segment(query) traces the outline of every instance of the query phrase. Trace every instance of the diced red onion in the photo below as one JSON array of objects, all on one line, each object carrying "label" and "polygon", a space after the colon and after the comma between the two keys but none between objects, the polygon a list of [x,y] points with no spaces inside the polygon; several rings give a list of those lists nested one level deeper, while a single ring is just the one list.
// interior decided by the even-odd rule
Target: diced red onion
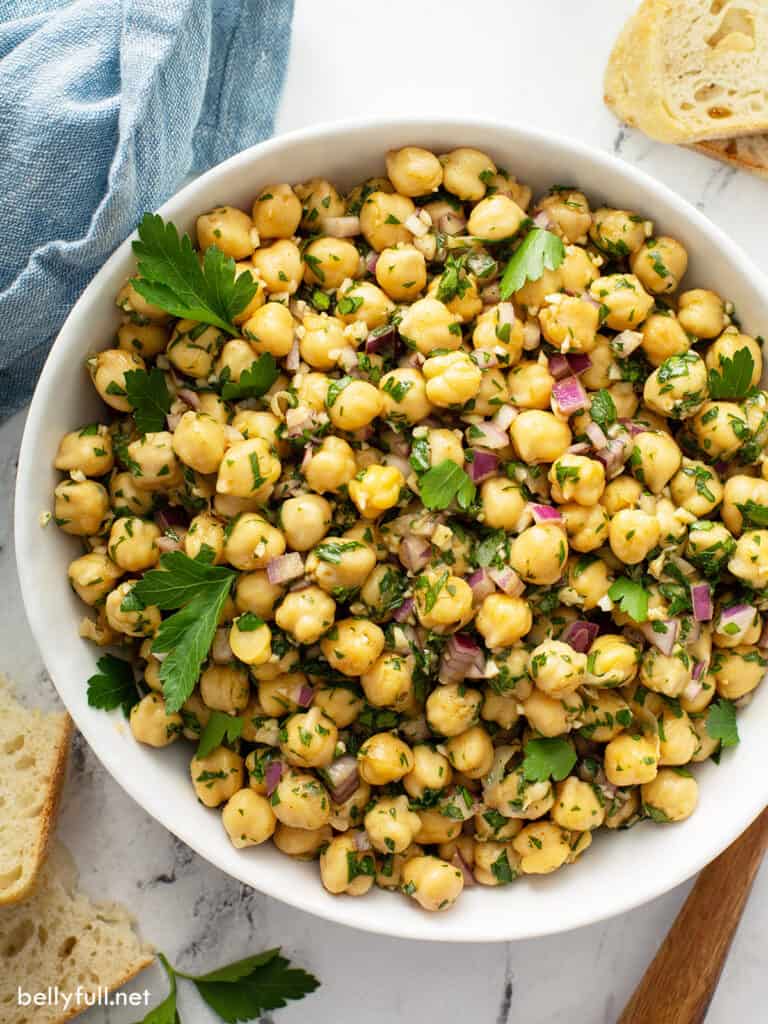
[{"label": "diced red onion", "polygon": [[588,399],[585,391],[578,379],[574,376],[569,376],[554,384],[552,390],[552,399],[557,411],[564,416],[570,416],[577,412],[583,411],[588,405]]},{"label": "diced red onion", "polygon": [[752,626],[755,614],[755,609],[752,605],[740,604],[723,609],[720,613],[717,631],[723,633],[735,641],[740,641]]},{"label": "diced red onion", "polygon": [[479,449],[473,449],[473,460],[468,464],[469,474],[473,482],[477,484],[492,476],[496,473],[498,466],[498,456],[492,452],[486,451]]},{"label": "diced red onion", "polygon": [[290,592],[295,592],[300,591],[312,586],[312,582],[304,576],[290,584],[288,588]]},{"label": "diced red onion", "polygon": [[506,301],[499,302],[497,309],[498,323],[503,326],[508,324],[510,325],[514,325],[516,318],[514,306],[512,302]]},{"label": "diced red onion", "polygon": [[514,570],[508,567],[502,568],[492,568],[488,570],[488,574],[495,584],[506,594],[510,596],[520,596],[523,592],[525,588],[524,582]]},{"label": "diced red onion", "polygon": [[568,447],[566,450],[569,454],[586,454],[592,450],[592,445],[586,442],[576,442]]},{"label": "diced red onion", "polygon": [[690,585],[691,599],[694,619],[698,622],[708,621],[712,619],[714,612],[710,588],[707,583],[703,582]]},{"label": "diced red onion", "polygon": [[493,416],[493,422],[501,429],[505,431],[509,429],[510,425],[512,424],[519,414],[518,409],[512,405],[502,405]]},{"label": "diced red onion", "polygon": [[[654,645],[662,654],[667,655],[671,654],[678,636],[680,628],[680,621],[674,617],[673,619],[648,621],[640,625],[640,630],[648,641]],[[664,627],[664,632],[653,628],[654,624],[658,627]]]},{"label": "diced red onion", "polygon": [[462,874],[465,888],[470,888],[476,885],[476,882],[473,873],[457,849],[454,853],[451,862],[453,866],[460,870]]},{"label": "diced red onion", "polygon": [[157,547],[160,552],[164,554],[169,552],[181,550],[184,543],[184,535],[179,536],[163,535],[157,539]]},{"label": "diced red onion", "polygon": [[476,349],[469,355],[473,362],[482,370],[493,368],[498,366],[499,361],[495,352],[488,349]]},{"label": "diced red onion", "polygon": [[689,626],[686,633],[685,642],[689,645],[695,643],[700,639],[701,633],[701,623],[693,619],[689,619]]},{"label": "diced red onion", "polygon": [[682,693],[682,696],[687,700],[692,701],[696,699],[696,698],[702,690],[702,684],[693,679],[692,681],[687,684]]},{"label": "diced red onion", "polygon": [[484,598],[495,592],[496,588],[488,570],[484,568],[479,568],[466,579],[473,592],[473,598],[476,603],[482,602]]},{"label": "diced red onion", "polygon": [[510,439],[508,433],[492,421],[482,421],[479,423],[470,425],[467,432],[473,443],[485,448],[500,449],[510,445]]},{"label": "diced red onion", "polygon": [[599,628],[598,624],[585,620],[575,620],[568,625],[559,638],[564,642],[567,643],[575,650],[585,654],[588,652],[599,632]]},{"label": "diced red onion", "polygon": [[407,458],[391,453],[387,453],[382,458],[382,464],[398,468],[405,480],[414,471]]},{"label": "diced red onion", "polygon": [[587,371],[592,365],[592,361],[589,355],[585,353],[568,353],[565,357],[573,374],[577,376]]},{"label": "diced red onion", "polygon": [[460,234],[466,229],[466,220],[461,216],[453,212],[448,212],[440,216],[437,226],[439,231],[445,234],[454,236]]},{"label": "diced red onion", "polygon": [[553,226],[552,218],[547,210],[539,210],[533,218],[534,224],[539,228],[546,230]]},{"label": "diced red onion", "polygon": [[372,845],[368,833],[364,830],[355,833],[353,837],[353,842],[356,850],[360,852],[368,851],[372,849]]},{"label": "diced red onion", "polygon": [[540,327],[537,321],[533,320],[527,320],[523,327],[523,350],[530,351],[537,348],[540,342],[541,334]]},{"label": "diced red onion", "polygon": [[459,682],[465,678],[468,668],[472,665],[480,666],[484,661],[483,653],[477,644],[466,634],[452,634],[444,649],[439,663],[438,678],[441,683],[450,683]]},{"label": "diced red onion", "polygon": [[359,217],[348,215],[347,216],[331,217],[326,217],[322,219],[322,229],[324,234],[331,237],[340,238],[351,238],[361,233],[361,229]]},{"label": "diced red onion", "polygon": [[643,343],[643,333],[631,330],[624,330],[608,341],[612,350],[622,357],[626,357],[636,350]]},{"label": "diced red onion", "polygon": [[600,450],[604,449],[608,444],[608,439],[600,426],[596,422],[592,421],[586,427],[585,431],[595,449]]},{"label": "diced red onion", "polygon": [[648,428],[644,425],[627,418],[622,418],[618,421],[633,437],[640,433],[646,432]]},{"label": "diced red onion", "polygon": [[422,538],[414,535],[410,535],[403,538],[398,549],[398,557],[406,569],[415,572],[425,567],[429,561],[432,553],[431,543]]},{"label": "diced red onion", "polygon": [[163,532],[176,529],[178,527],[187,527],[189,522],[188,516],[185,510],[180,506],[167,506],[156,511],[154,515],[154,521]]},{"label": "diced red onion", "polygon": [[301,707],[305,708],[311,705],[315,696],[315,692],[313,688],[307,684],[303,684],[300,688],[298,693],[297,704]]},{"label": "diced red onion", "polygon": [[233,660],[234,656],[229,643],[229,628],[220,628],[215,631],[213,643],[211,649],[211,657],[215,664],[227,664]]},{"label": "diced red onion", "polygon": [[549,374],[557,380],[561,380],[572,373],[569,363],[564,354],[557,353],[549,356],[548,363]]},{"label": "diced red onion", "polygon": [[302,576],[304,572],[304,565],[301,555],[296,551],[269,559],[267,566],[267,574],[269,582],[276,585],[287,583]]},{"label": "diced red onion", "polygon": [[305,431],[310,430],[315,426],[316,420],[314,412],[307,407],[302,407],[295,409],[288,409],[285,413],[285,420],[286,428],[285,437],[292,438],[301,436]]},{"label": "diced red onion", "polygon": [[371,250],[365,259],[365,266],[369,274],[374,275],[376,270],[377,263],[379,258],[379,254],[375,250]]},{"label": "diced red onion", "polygon": [[402,622],[408,619],[412,612],[414,607],[414,599],[408,596],[403,602],[393,613],[393,618],[398,622]]},{"label": "diced red onion", "polygon": [[357,762],[356,758],[350,755],[345,755],[333,761],[327,768],[321,770],[321,774],[326,782],[332,801],[337,805],[342,804],[355,792],[359,784],[359,778]]},{"label": "diced red onion", "polygon": [[612,479],[623,471],[624,464],[627,455],[624,443],[619,438],[611,438],[605,447],[597,451],[595,455],[596,459],[604,465],[607,478]]},{"label": "diced red onion", "polygon": [[305,446],[304,453],[300,466],[301,472],[305,471],[309,464],[313,456],[313,446],[309,444]]},{"label": "diced red onion", "polygon": [[703,661],[698,661],[698,660],[694,662],[692,670],[692,678],[698,681],[704,673],[707,664]]},{"label": "diced red onion", "polygon": [[585,291],[581,293],[579,297],[581,300],[599,308],[601,303],[593,297],[590,293]]},{"label": "diced red onion", "polygon": [[281,779],[283,770],[283,764],[279,759],[270,761],[265,770],[265,777],[266,791],[268,796],[272,795],[277,787]]},{"label": "diced red onion", "polygon": [[186,388],[182,388],[177,392],[177,397],[192,409],[197,411],[200,407],[200,399],[198,394],[193,390]]},{"label": "diced red onion", "polygon": [[384,329],[375,329],[367,336],[365,344],[365,353],[376,353],[388,347],[392,347],[396,346],[397,340],[397,329],[391,324]]},{"label": "diced red onion", "polygon": [[548,505],[535,503],[529,503],[528,507],[530,510],[536,523],[554,523],[561,525],[563,522],[562,516],[558,509]]},{"label": "diced red onion", "polygon": [[285,358],[285,368],[292,373],[299,369],[300,361],[300,351],[298,339],[294,339],[291,349]]}]

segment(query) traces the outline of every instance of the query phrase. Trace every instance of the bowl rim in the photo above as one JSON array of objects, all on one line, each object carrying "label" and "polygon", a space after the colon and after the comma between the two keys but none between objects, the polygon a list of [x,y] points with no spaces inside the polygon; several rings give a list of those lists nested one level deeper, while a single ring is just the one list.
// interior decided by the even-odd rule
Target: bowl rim
[{"label": "bowl rim", "polygon": [[[179,189],[155,211],[165,217],[194,202],[194,197],[219,176],[292,143],[366,130],[411,131],[417,139],[419,130],[444,129],[446,136],[459,135],[466,130],[508,132],[535,145],[553,146],[590,161],[608,175],[616,175],[658,195],[719,247],[726,260],[768,297],[768,279],[747,254],[723,230],[667,185],[609,152],[565,135],[486,116],[413,115],[398,117],[373,116],[328,121],[275,136],[230,156]],[[78,720],[77,709],[56,683],[49,622],[39,612],[27,563],[34,556],[39,517],[30,509],[29,482],[34,474],[36,441],[44,426],[45,395],[69,352],[59,343],[63,332],[101,289],[103,281],[137,235],[135,231],[122,241],[88,284],[68,314],[46,360],[29,407],[20,449],[14,507],[14,528],[17,568],[24,607],[38,650],[61,699],[96,756],[115,781],[147,813],[210,863],[247,886],[256,888],[251,877],[220,866],[191,827],[186,827],[183,817],[169,814],[161,796],[121,769],[118,755],[108,740],[109,730],[97,730]],[[259,890],[293,907],[334,923],[396,938],[467,943],[508,941],[552,935],[597,923],[632,910],[660,896],[692,877],[737,838],[767,805],[768,793],[756,787],[747,798],[742,793],[736,829],[723,840],[714,829],[712,841],[689,851],[688,859],[679,858],[677,870],[659,874],[652,872],[633,892],[600,907],[584,905],[580,911],[569,913],[562,927],[542,923],[511,934],[502,927],[488,927],[489,918],[478,918],[477,927],[467,935],[465,924],[452,924],[450,915],[404,915],[402,928],[349,912],[355,901],[336,898],[319,906],[288,885],[278,894],[272,889]],[[440,916],[439,934],[427,921]]]}]

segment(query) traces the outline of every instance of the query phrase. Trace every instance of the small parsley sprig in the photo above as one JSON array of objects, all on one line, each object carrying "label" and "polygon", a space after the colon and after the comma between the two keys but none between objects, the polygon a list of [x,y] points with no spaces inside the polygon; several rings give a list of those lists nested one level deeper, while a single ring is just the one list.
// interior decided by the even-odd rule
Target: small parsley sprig
[{"label": "small parsley sprig", "polygon": [[161,665],[160,674],[167,711],[178,711],[188,698],[197,682],[201,665],[211,646],[220,615],[236,574],[233,570],[210,564],[210,552],[205,552],[209,560],[191,558],[179,551],[161,555],[160,569],[149,571],[134,586],[132,593],[144,606],[155,605],[163,610],[176,611],[161,623],[152,645],[152,652],[167,654]]},{"label": "small parsley sprig", "polygon": [[232,336],[238,336],[240,332],[233,322],[235,316],[245,309],[256,293],[257,283],[249,272],[236,275],[235,261],[213,246],[206,249],[201,263],[188,234],[179,237],[175,224],[165,222],[158,214],[145,213],[138,229],[139,239],[133,242],[133,249],[138,261],[138,278],[133,280],[133,286],[144,299],[174,316],[216,326]]},{"label": "small parsley sprig", "polygon": [[423,505],[432,510],[447,509],[454,499],[462,510],[468,510],[476,496],[476,486],[464,470],[451,460],[446,459],[426,471],[419,479],[419,492]]},{"label": "small parsley sprig", "polygon": [[713,739],[719,740],[723,748],[737,745],[740,741],[737,722],[735,706],[732,702],[723,697],[709,705],[706,722],[706,729],[709,736]]},{"label": "small parsley sprig", "polygon": [[132,407],[137,430],[143,434],[162,431],[165,427],[167,415],[171,406],[171,396],[168,390],[164,373],[154,366],[149,372],[142,370],[127,371],[124,376],[125,382],[125,394]]},{"label": "small parsley sprig", "polygon": [[737,350],[731,358],[720,356],[720,370],[710,369],[709,374],[709,391],[711,399],[738,399],[746,397],[752,385],[752,377],[755,366],[753,356],[746,347]]},{"label": "small parsley sprig", "polygon": [[232,716],[220,711],[213,710],[208,722],[202,732],[197,750],[195,755],[198,759],[206,757],[226,740],[233,743],[240,737],[245,723],[242,716]]},{"label": "small parsley sprig", "polygon": [[89,706],[103,710],[112,710],[121,706],[127,717],[131,709],[139,700],[139,693],[135,682],[133,669],[131,663],[107,653],[98,660],[97,665],[99,672],[91,676],[87,681],[87,699]]},{"label": "small parsley sprig", "polygon": [[572,744],[565,740],[557,738],[540,738],[528,740],[524,748],[524,757],[522,768],[524,778],[530,782],[546,782],[550,777],[557,781],[561,781],[566,778],[575,765],[577,758],[576,752]]},{"label": "small parsley sprig", "polygon": [[227,1024],[254,1020],[269,1011],[285,1007],[289,1000],[299,1000],[317,989],[321,983],[313,975],[299,968],[293,968],[278,947],[233,963],[203,975],[194,975],[175,969],[161,952],[157,956],[169,979],[170,991],[165,1000],[147,1014],[139,1024],[181,1024],[177,1003],[177,978],[191,981],[206,1004]]},{"label": "small parsley sprig", "polygon": [[648,617],[648,603],[649,597],[648,593],[641,584],[627,577],[621,577],[613,583],[607,592],[610,599],[620,604],[621,611],[628,615],[636,622],[645,622]]},{"label": "small parsley sprig", "polygon": [[542,277],[545,269],[556,270],[562,263],[565,257],[565,248],[561,239],[556,235],[542,228],[533,228],[513,254],[506,267],[500,283],[500,293],[502,300],[506,301],[528,281],[536,281]]}]

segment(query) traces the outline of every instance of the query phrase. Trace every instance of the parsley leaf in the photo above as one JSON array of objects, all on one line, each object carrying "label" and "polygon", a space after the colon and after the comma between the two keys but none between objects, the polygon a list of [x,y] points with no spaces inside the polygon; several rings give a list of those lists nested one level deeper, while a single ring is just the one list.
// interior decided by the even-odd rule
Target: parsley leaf
[{"label": "parsley leaf", "polygon": [[223,382],[222,391],[222,398],[226,400],[238,400],[246,398],[258,398],[265,394],[272,386],[279,375],[279,371],[274,356],[270,353],[263,353],[249,368],[243,371],[238,381],[227,380]]},{"label": "parsley leaf", "polygon": [[621,611],[628,615],[636,622],[645,622],[648,617],[648,594],[641,584],[626,577],[619,577],[609,589],[608,596],[615,602],[620,602]]},{"label": "parsley leaf", "polygon": [[513,254],[506,267],[500,283],[500,293],[502,300],[506,301],[515,292],[522,288],[526,281],[536,281],[542,277],[545,269],[556,270],[565,259],[565,248],[562,241],[557,235],[540,228],[533,228],[526,236],[522,243]]},{"label": "parsley leaf", "polygon": [[590,413],[592,420],[594,421],[604,429],[616,421],[617,417],[617,412],[615,404],[611,395],[606,389],[601,389],[592,395]]},{"label": "parsley leaf", "polygon": [[575,765],[577,758],[575,750],[571,743],[559,738],[530,739],[525,745],[522,768],[524,778],[530,782],[541,782],[546,781],[551,777],[558,781],[565,779]]},{"label": "parsley leaf", "polygon": [[737,503],[736,507],[743,517],[745,524],[760,528],[764,528],[768,527],[768,507],[756,502],[752,499],[748,499],[745,503]]},{"label": "parsley leaf", "polygon": [[222,712],[214,710],[202,733],[195,756],[199,759],[206,757],[214,750],[221,745],[225,739],[230,742],[237,740],[241,735],[244,723],[244,719],[240,716],[234,717]]},{"label": "parsley leaf", "polygon": [[125,382],[125,394],[132,407],[137,429],[143,434],[165,430],[166,417],[171,405],[171,397],[166,384],[164,372],[154,366],[149,372],[142,370],[127,371],[124,376]]},{"label": "parsley leaf", "polygon": [[720,740],[722,748],[738,745],[740,741],[734,704],[727,699],[722,698],[709,706],[706,722],[706,731],[711,738]]},{"label": "parsley leaf", "polygon": [[138,702],[139,696],[131,663],[107,653],[98,660],[97,666],[100,671],[88,679],[87,701],[89,706],[104,710],[112,710],[119,706],[123,708],[124,713],[127,717],[132,707]]},{"label": "parsley leaf", "polygon": [[343,554],[349,551],[363,548],[365,545],[358,541],[352,540],[343,540],[339,541],[324,541],[314,547],[313,551],[319,560],[332,564],[340,564],[342,559]]},{"label": "parsley leaf", "polygon": [[411,452],[409,457],[409,461],[414,470],[418,473],[426,472],[430,467],[430,447],[429,442],[426,437],[414,438],[411,448]]},{"label": "parsley leaf", "polygon": [[288,1000],[297,1000],[314,991],[321,984],[314,976],[302,970],[290,967],[290,962],[279,954],[278,948],[259,958],[264,962],[259,963],[247,974],[231,980],[220,971],[201,978],[191,978],[204,1001],[228,1024],[255,1019],[268,1011],[284,1007]]},{"label": "parsley leaf", "polygon": [[161,568],[147,573],[133,588],[145,605],[154,604],[164,610],[181,609],[161,623],[152,645],[153,653],[168,653],[161,666],[160,673],[167,710],[177,712],[192,692],[199,676],[200,667],[210,648],[221,611],[230,591],[235,572],[222,566],[213,566],[177,551],[162,555],[160,562]]},{"label": "parsley leaf", "polygon": [[499,884],[508,884],[514,880],[517,876],[517,871],[510,866],[506,850],[502,850],[501,854],[498,857],[491,865],[492,872]]},{"label": "parsley leaf", "polygon": [[711,399],[736,399],[745,397],[751,386],[752,375],[754,370],[754,361],[751,353],[746,347],[737,350],[731,358],[720,355],[720,370],[709,369],[709,390]]},{"label": "parsley leaf", "polygon": [[170,985],[170,990],[168,996],[145,1016],[140,1024],[179,1024],[180,1020],[177,1008],[177,992],[176,973],[162,953],[158,953],[158,958],[168,977]]},{"label": "parsley leaf", "polygon": [[466,510],[472,503],[476,494],[476,487],[464,470],[451,460],[447,459],[428,470],[419,478],[419,490],[422,503],[429,509],[446,509],[455,498],[460,508]]},{"label": "parsley leaf", "polygon": [[133,250],[138,260],[139,277],[133,281],[133,286],[144,299],[175,316],[217,326],[234,337],[241,333],[232,322],[234,317],[247,307],[257,290],[257,283],[248,271],[236,276],[235,262],[213,245],[206,250],[201,264],[188,235],[179,236],[174,224],[166,222],[158,215],[146,212],[138,228],[139,239],[133,242]]}]

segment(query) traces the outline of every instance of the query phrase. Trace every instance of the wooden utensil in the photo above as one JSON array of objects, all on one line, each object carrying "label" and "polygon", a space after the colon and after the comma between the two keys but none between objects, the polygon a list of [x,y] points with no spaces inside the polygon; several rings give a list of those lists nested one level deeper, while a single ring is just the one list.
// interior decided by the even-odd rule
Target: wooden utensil
[{"label": "wooden utensil", "polygon": [[768,807],[743,834],[702,872],[657,953],[619,1019],[618,1024],[702,1024],[714,993],[755,876],[768,846]]}]

